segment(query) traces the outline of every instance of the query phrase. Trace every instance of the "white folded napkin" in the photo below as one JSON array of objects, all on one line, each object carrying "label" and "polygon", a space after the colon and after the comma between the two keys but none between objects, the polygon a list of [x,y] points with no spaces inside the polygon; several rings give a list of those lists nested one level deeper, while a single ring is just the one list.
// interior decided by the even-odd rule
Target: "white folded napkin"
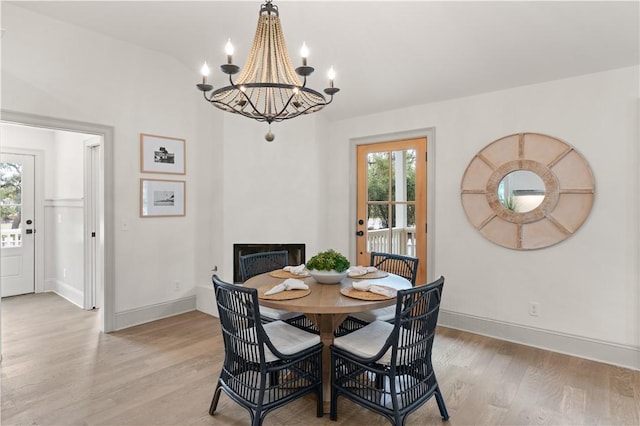
[{"label": "white folded napkin", "polygon": [[266,295],[271,295],[279,293],[283,291],[299,289],[306,290],[309,288],[304,282],[298,279],[289,278],[264,293]]},{"label": "white folded napkin", "polygon": [[378,269],[377,268],[373,266],[354,266],[349,269],[349,271],[348,275],[352,277],[354,277],[364,275],[368,273],[374,272]]},{"label": "white folded napkin", "polygon": [[397,297],[397,290],[391,288],[375,285],[365,280],[366,281],[353,282],[351,286],[357,290],[363,291],[367,291],[378,294],[383,295],[387,297]]},{"label": "white folded napkin", "polygon": [[305,264],[300,264],[302,265],[294,266],[286,266],[282,269],[294,275],[307,276],[309,276],[309,273],[306,268]]}]

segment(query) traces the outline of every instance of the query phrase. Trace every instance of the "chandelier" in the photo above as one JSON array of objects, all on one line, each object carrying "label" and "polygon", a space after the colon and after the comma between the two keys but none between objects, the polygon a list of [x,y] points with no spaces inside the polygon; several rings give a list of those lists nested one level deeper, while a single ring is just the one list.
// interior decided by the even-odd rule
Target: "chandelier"
[{"label": "chandelier", "polygon": [[[329,98],[307,86],[307,77],[313,73],[314,68],[307,65],[308,50],[304,42],[301,51],[302,65],[294,69],[292,65],[286,48],[277,6],[273,5],[271,0],[267,0],[260,8],[258,23],[252,47],[247,62],[242,70],[233,63],[233,47],[229,39],[226,47],[227,63],[220,66],[221,71],[229,76],[229,85],[214,90],[212,85],[207,83],[209,71],[206,61],[202,68],[202,83],[196,87],[203,92],[205,100],[220,109],[245,116],[269,124],[269,130],[265,137],[268,142],[273,141],[274,137],[270,127],[271,123],[291,119],[301,115],[319,111],[332,102],[334,94],[340,90],[334,86],[335,73],[332,68],[328,71],[329,87],[322,90]],[[234,83],[233,75],[240,73]]]}]

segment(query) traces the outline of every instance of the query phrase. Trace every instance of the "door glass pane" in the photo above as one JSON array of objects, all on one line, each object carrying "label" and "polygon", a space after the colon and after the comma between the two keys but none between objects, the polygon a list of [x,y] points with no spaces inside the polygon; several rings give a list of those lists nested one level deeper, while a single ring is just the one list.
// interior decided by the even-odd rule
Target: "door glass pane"
[{"label": "door glass pane", "polygon": [[389,195],[390,186],[389,179],[389,152],[379,152],[377,153],[369,153],[367,156],[367,185],[368,201],[389,201]]},{"label": "door glass pane", "polygon": [[388,223],[389,219],[389,206],[386,204],[368,204],[367,236],[367,251],[387,252],[390,245],[390,231]]},{"label": "door glass pane", "polygon": [[404,150],[405,164],[405,174],[406,196],[406,201],[415,201],[415,187],[416,165],[416,150]]},{"label": "door glass pane", "polygon": [[409,256],[416,257],[416,234],[415,211],[415,204],[411,204],[407,206],[407,226],[404,231],[406,235],[405,238],[406,242],[405,248],[407,252],[403,253]]},{"label": "door glass pane", "polygon": [[22,234],[21,227],[21,213],[22,209],[21,200],[22,170],[22,165],[13,163],[0,163],[0,211],[1,247],[20,247]]},{"label": "door glass pane", "polygon": [[415,212],[416,208],[415,204],[408,204],[407,207],[407,224],[406,226],[411,228],[415,228]]},{"label": "door glass pane", "polygon": [[406,150],[393,152],[392,159],[392,192],[393,196],[392,200],[404,202],[405,201],[415,201],[415,159],[416,155],[415,150]]}]

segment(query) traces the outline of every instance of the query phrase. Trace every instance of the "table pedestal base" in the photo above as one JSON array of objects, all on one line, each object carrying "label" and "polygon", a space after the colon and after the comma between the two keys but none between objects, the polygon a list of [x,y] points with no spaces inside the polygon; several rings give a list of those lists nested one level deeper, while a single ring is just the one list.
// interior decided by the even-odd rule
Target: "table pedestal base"
[{"label": "table pedestal base", "polygon": [[323,380],[323,405],[325,414],[330,412],[331,390],[331,354],[330,347],[333,343],[334,337],[334,332],[338,327],[346,318],[348,314],[305,314],[314,325],[319,329],[321,340],[324,346],[323,349],[322,360],[323,366],[322,370]]}]

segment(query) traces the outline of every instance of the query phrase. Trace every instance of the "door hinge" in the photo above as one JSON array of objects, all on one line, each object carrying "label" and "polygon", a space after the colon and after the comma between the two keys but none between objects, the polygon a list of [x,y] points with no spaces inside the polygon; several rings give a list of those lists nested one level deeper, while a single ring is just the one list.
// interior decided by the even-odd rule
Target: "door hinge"
[{"label": "door hinge", "polygon": [[425,224],[425,232],[428,233],[428,224]]},{"label": "door hinge", "polygon": [[425,152],[425,161],[428,162],[428,154],[429,153]]}]

